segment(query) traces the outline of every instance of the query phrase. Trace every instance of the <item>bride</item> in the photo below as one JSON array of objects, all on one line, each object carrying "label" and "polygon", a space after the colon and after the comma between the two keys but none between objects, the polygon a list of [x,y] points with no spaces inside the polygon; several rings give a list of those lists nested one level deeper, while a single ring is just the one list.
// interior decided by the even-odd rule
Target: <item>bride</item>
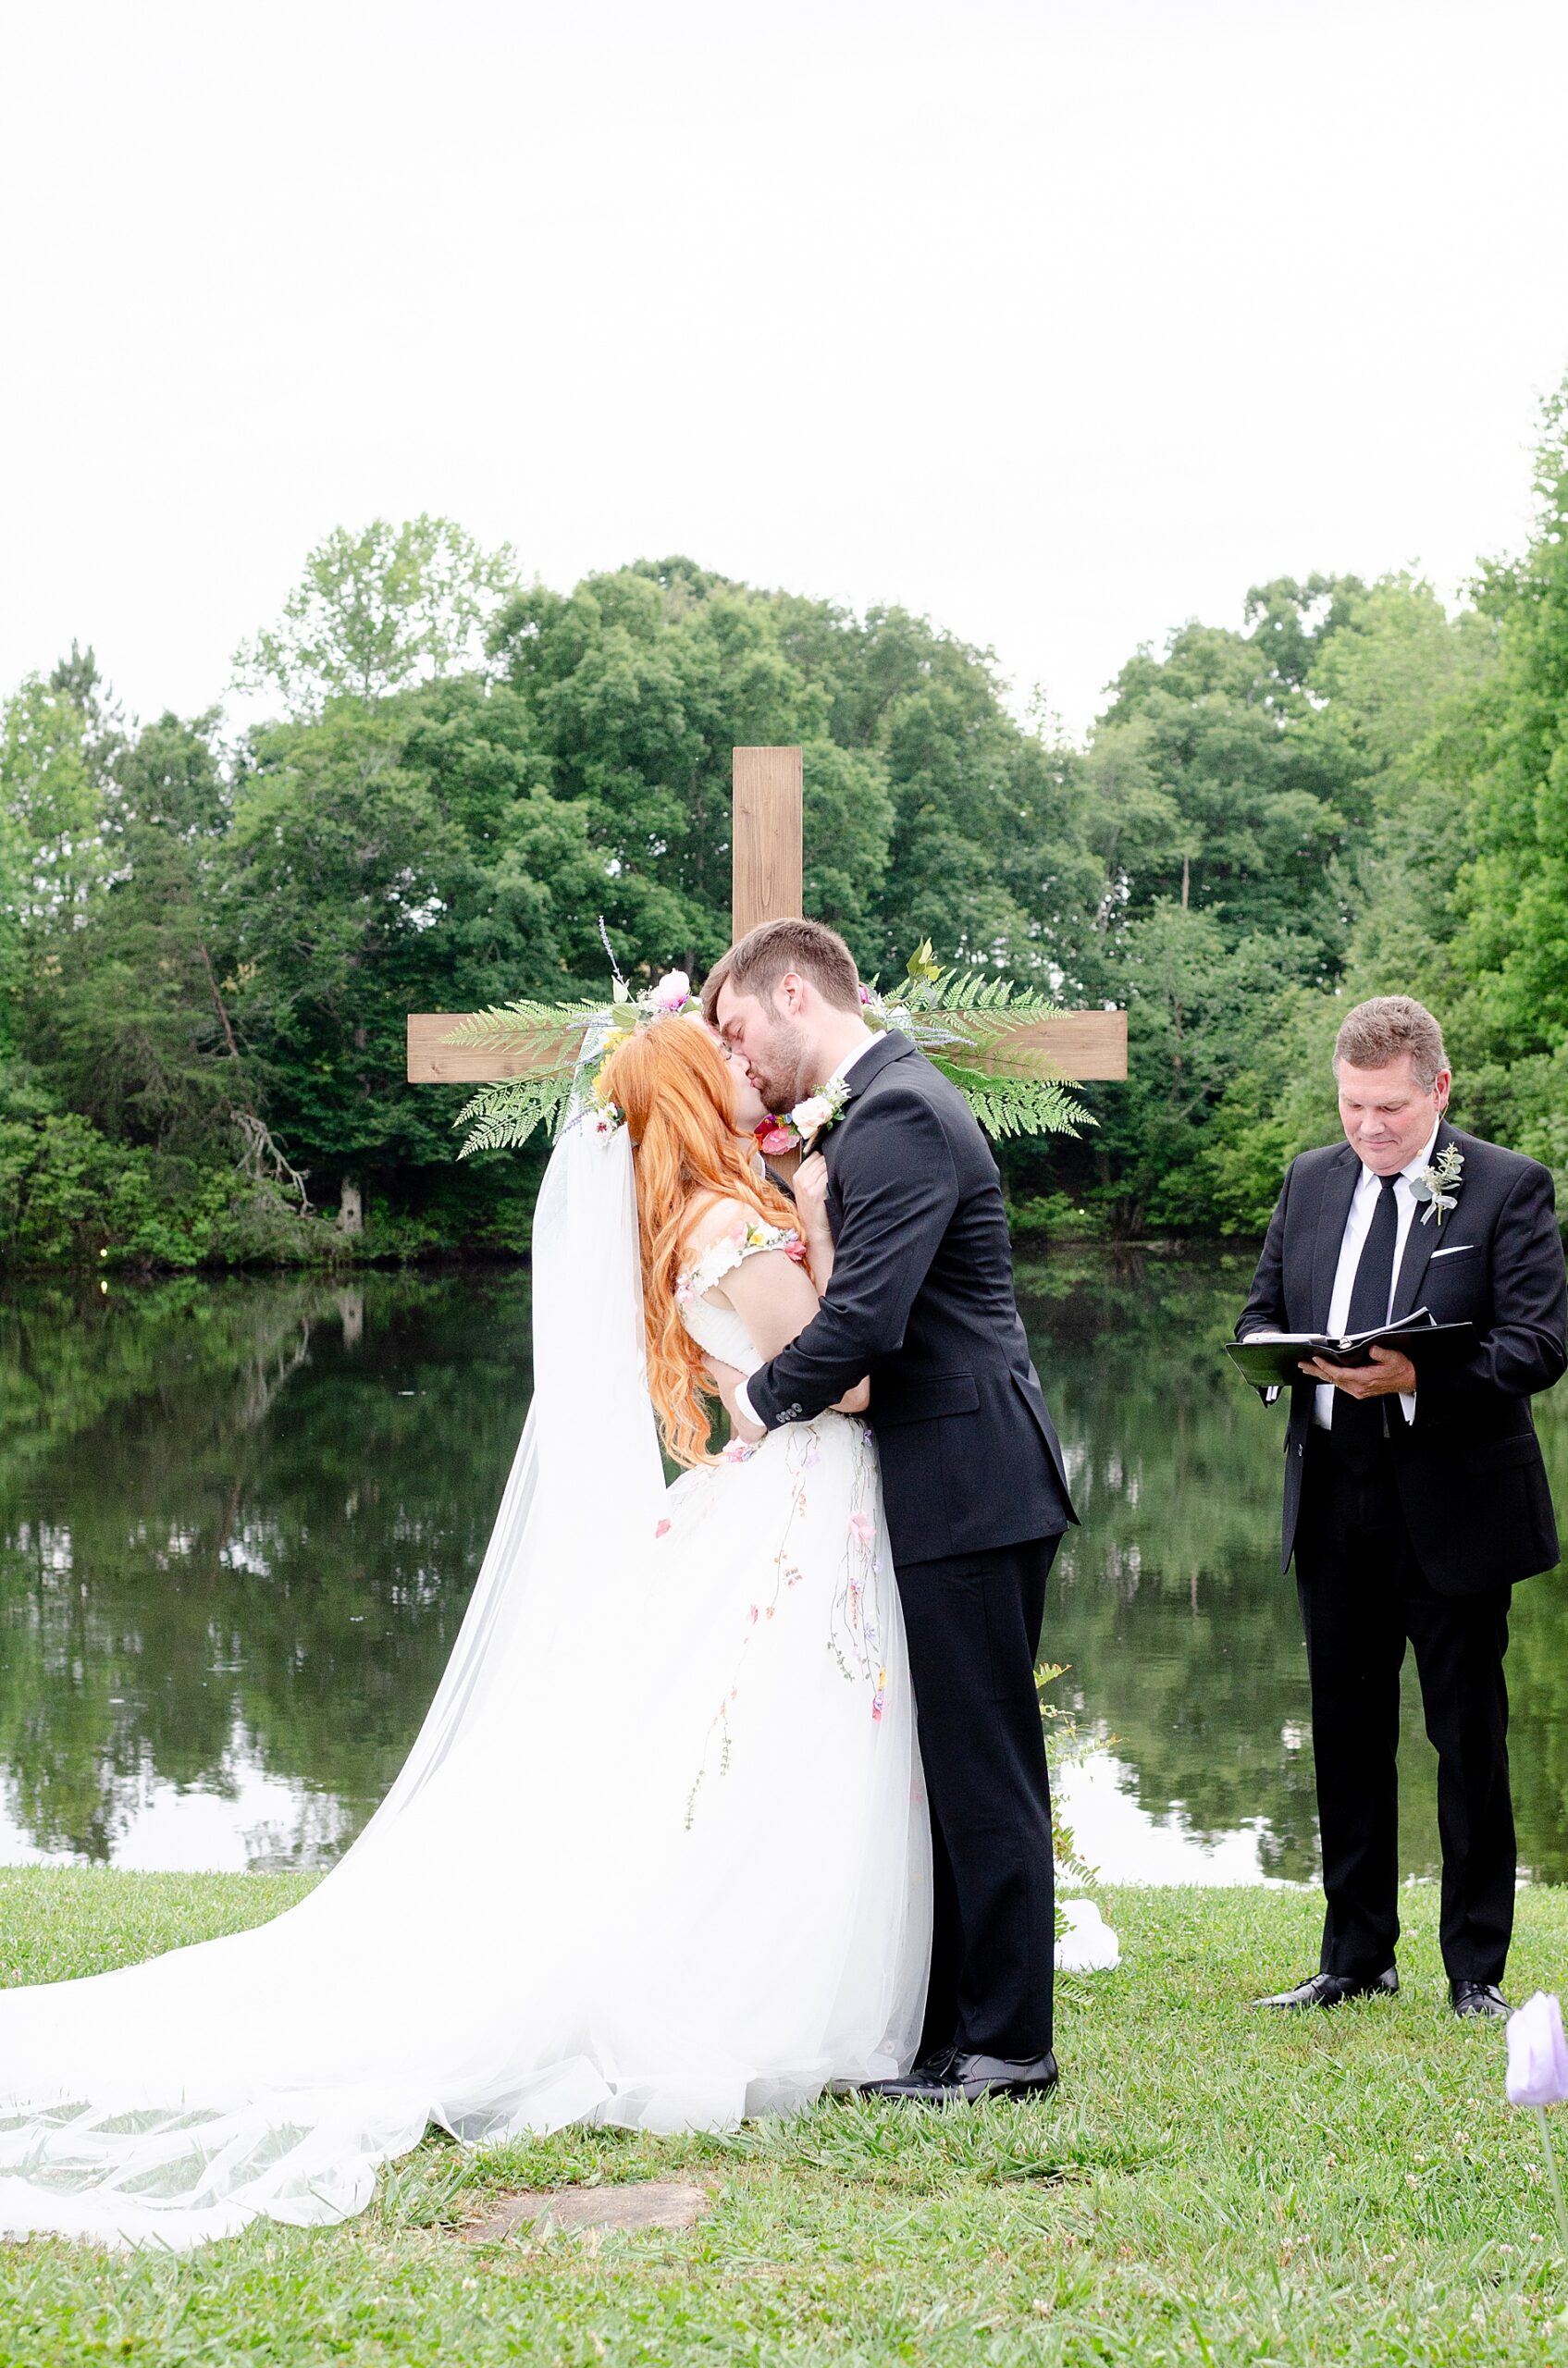
[{"label": "bride", "polygon": [[[898,1602],[885,1550],[875,1447],[852,1410],[782,1427],[758,1446],[708,1453],[707,1360],[753,1371],[805,1326],[825,1285],[832,1241],[754,1170],[751,1129],[761,1104],[698,1019],[642,1014],[600,1061],[586,1115],[567,1127],[546,1171],[533,1240],[536,1394],[468,1610],[439,1688],[405,1767],[354,1847],[302,1902],[267,1925],[90,1979],[0,1992],[0,2232],[188,2248],[265,2216],[299,2225],[338,2222],[367,2204],[378,2164],[415,2145],[432,2121],[472,2142],[593,2120],[665,2130],[722,2127],[907,2067],[920,2031],[929,1939],[929,1842]],[[666,1490],[655,1420],[684,1474]]]}]

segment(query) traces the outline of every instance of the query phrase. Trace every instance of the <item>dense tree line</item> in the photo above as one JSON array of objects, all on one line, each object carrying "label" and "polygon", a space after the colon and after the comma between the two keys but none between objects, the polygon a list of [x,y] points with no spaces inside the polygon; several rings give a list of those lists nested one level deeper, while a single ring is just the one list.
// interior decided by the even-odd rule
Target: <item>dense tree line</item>
[{"label": "dense tree line", "polygon": [[0,717],[0,1254],[14,1264],[231,1261],[515,1249],[525,1243],[537,1157],[452,1163],[453,1092],[402,1084],[404,1013],[601,987],[600,916],[630,965],[703,968],[728,942],[730,747],[796,740],[806,747],[807,906],[842,928],[867,973],[895,974],[915,944],[1130,1010],[1131,1079],[1088,1092],[1098,1125],[1080,1141],[1014,1147],[1006,1158],[1022,1233],[1249,1232],[1263,1224],[1288,1156],[1334,1128],[1327,1051],[1347,999],[1400,988],[1430,1001],[1448,1025],[1462,1119],[1568,1169],[1568,413],[1560,398],[1544,422],[1536,531],[1521,558],[1488,564],[1457,613],[1413,577],[1282,579],[1252,591],[1240,631],[1189,623],[1127,661],[1085,746],[1016,718],[989,658],[895,608],[855,617],[825,602],[751,589],[677,558],[589,577],[568,595],[522,584],[512,551],[487,552],[440,519],[335,534],[315,552],[278,623],[239,653],[239,677],[272,719],[232,735],[218,713],[129,724],[87,653],[21,684]]}]

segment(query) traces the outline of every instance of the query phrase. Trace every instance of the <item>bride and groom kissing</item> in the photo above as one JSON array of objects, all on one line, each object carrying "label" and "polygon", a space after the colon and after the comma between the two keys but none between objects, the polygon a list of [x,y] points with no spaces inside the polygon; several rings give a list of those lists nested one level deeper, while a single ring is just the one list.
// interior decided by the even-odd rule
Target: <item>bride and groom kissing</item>
[{"label": "bride and groom kissing", "polygon": [[[823,924],[784,919],[754,930],[710,974],[700,1001],[648,995],[582,1048],[582,1118],[562,1129],[541,1188],[534,1242],[535,1396],[461,1634],[408,1762],[353,1848],[298,1906],[265,1925],[113,1973],[0,1993],[0,2229],[184,2248],[266,2217],[318,2225],[364,2208],[379,2166],[435,2123],[475,2142],[588,2120],[664,2130],[720,2127],[851,2089],[907,2107],[1050,2092],[1055,1925],[1051,1803],[1034,1672],[1050,1566],[1073,1515],[1060,1448],[1018,1316],[999,1172],[969,1104],[904,1034],[871,1030],[850,952]],[[788,1198],[756,1153],[758,1123],[810,1095],[821,1121]],[[730,1445],[709,1451],[714,1394],[730,1409]],[[667,1488],[659,1445],[685,1472]]]}]

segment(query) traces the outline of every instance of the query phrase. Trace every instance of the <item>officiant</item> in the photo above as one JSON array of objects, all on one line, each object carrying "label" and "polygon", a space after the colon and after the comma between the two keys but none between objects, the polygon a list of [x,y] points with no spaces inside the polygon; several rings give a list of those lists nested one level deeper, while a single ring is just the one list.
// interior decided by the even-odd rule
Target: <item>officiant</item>
[{"label": "officiant", "polygon": [[1344,1368],[1312,1359],[1291,1389],[1285,1452],[1282,1569],[1293,1559],[1307,1651],[1326,1912],[1318,1972],[1258,2004],[1290,2011],[1397,1990],[1398,1879],[1397,1757],[1401,1665],[1408,1644],[1415,1658],[1427,1732],[1436,1749],[1442,1868],[1439,1935],[1451,2006],[1459,2016],[1500,2016],[1516,1883],[1504,1665],[1512,1586],[1559,1560],[1553,1509],[1529,1405],[1568,1365],[1568,1295],[1550,1172],[1535,1161],[1453,1128],[1445,1116],[1451,1079],[1438,1020],[1413,998],[1394,994],[1359,1004],[1340,1025],[1333,1058],[1345,1142],[1302,1153],[1289,1169],[1237,1333],[1369,1331],[1425,1306],[1437,1323],[1471,1323],[1475,1335],[1459,1360],[1422,1371],[1393,1347],[1373,1349],[1370,1366]]}]

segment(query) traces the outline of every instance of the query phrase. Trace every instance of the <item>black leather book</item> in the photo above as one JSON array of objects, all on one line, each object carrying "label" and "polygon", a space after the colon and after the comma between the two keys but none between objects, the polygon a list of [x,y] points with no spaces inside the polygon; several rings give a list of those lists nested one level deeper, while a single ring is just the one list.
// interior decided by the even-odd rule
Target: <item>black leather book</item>
[{"label": "black leather book", "polygon": [[1379,1343],[1399,1348],[1417,1366],[1446,1363],[1467,1352],[1475,1339],[1475,1326],[1468,1322],[1437,1324],[1424,1306],[1394,1324],[1352,1335],[1253,1333],[1243,1340],[1225,1343],[1225,1352],[1247,1384],[1260,1389],[1291,1385],[1305,1378],[1299,1370],[1302,1362],[1314,1357],[1345,1368],[1370,1364],[1370,1350]]}]

